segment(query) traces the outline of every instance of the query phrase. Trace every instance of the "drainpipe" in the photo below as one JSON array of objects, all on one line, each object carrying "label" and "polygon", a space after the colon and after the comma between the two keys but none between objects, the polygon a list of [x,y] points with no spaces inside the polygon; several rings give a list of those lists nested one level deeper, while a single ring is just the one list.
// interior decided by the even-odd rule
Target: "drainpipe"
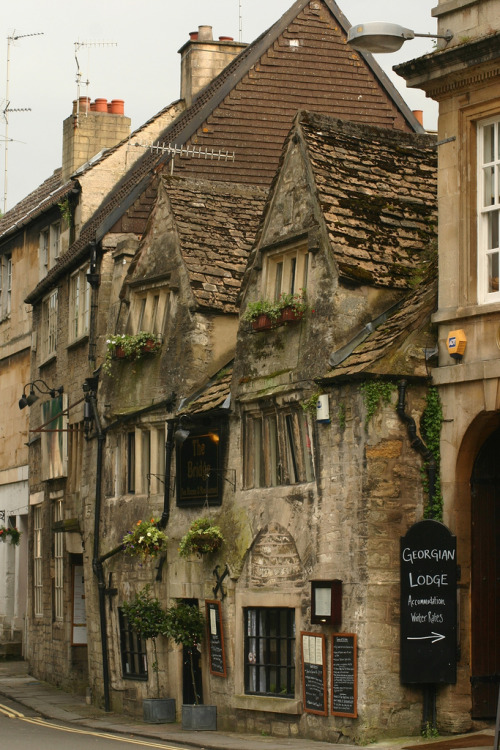
[{"label": "drainpipe", "polygon": [[398,393],[399,395],[397,409],[397,413],[399,417],[406,425],[411,447],[419,453],[427,463],[428,492],[430,505],[432,507],[435,494],[436,478],[436,461],[431,451],[424,443],[418,435],[414,419],[405,412],[405,400],[407,385],[407,381],[403,380],[398,383]]},{"label": "drainpipe", "polygon": [[164,498],[163,511],[158,526],[161,529],[165,529],[168,523],[170,515],[170,491],[171,469],[171,461],[173,449],[174,435],[174,420],[167,420],[167,432],[165,446],[165,467],[164,490]]}]

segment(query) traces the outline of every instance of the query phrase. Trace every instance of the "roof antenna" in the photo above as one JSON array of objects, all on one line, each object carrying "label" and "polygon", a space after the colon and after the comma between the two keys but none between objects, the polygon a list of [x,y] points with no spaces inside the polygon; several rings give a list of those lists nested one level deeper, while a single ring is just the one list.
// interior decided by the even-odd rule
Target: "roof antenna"
[{"label": "roof antenna", "polygon": [[[75,51],[75,58],[77,70],[76,77],[77,90],[76,101],[76,106],[75,127],[78,127],[80,107],[80,96],[82,81],[82,74],[80,68],[78,57],[78,53],[81,47],[94,47],[117,46],[117,42],[109,42],[103,41],[93,42],[79,41],[74,43]],[[88,79],[82,83],[84,84],[88,93],[88,87],[90,83]]]},{"label": "roof antenna", "polygon": [[4,188],[3,211],[5,214],[7,202],[8,168],[8,145],[9,141],[8,132],[8,114],[11,112],[18,112],[31,111],[31,108],[10,108],[9,91],[10,57],[10,43],[23,38],[43,35],[44,32],[39,32],[28,34],[16,34],[15,29],[11,35],[7,37],[7,54],[6,77],[6,93],[5,106],[2,111],[5,123],[4,137],[5,141],[4,152]]},{"label": "roof antenna", "polygon": [[242,0],[239,0],[239,41],[241,44],[242,40],[242,32],[243,28],[242,21]]}]

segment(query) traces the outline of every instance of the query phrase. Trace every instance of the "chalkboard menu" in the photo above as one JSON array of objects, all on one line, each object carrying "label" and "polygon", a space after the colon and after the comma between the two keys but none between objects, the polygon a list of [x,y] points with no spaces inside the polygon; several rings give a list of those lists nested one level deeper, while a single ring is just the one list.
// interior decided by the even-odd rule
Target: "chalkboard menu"
[{"label": "chalkboard menu", "polygon": [[401,682],[410,684],[445,683],[456,683],[457,635],[457,561],[456,538],[443,523],[431,519],[416,522],[401,539],[400,569],[401,573]]},{"label": "chalkboard menu", "polygon": [[357,634],[345,633],[332,634],[332,715],[357,718]]},{"label": "chalkboard menu", "polygon": [[206,600],[206,615],[208,627],[209,661],[211,673],[218,676],[227,677],[224,643],[222,619],[221,614],[221,605],[220,601],[214,600]]},{"label": "chalkboard menu", "polygon": [[304,702],[304,712],[327,716],[328,711],[327,706],[325,636],[321,634],[302,632],[301,637],[302,663],[302,675]]}]

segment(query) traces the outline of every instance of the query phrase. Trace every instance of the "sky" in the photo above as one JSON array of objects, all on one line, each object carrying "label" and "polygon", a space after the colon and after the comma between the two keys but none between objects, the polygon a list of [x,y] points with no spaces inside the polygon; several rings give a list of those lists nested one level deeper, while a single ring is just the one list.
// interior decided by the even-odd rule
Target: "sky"
[{"label": "sky", "polygon": [[[132,130],[138,127],[170,102],[179,98],[180,76],[180,49],[199,25],[212,25],[215,39],[224,35],[250,43],[277,20],[293,4],[293,0],[121,0],[45,0],[5,0],[0,21],[0,211],[4,206],[5,178],[7,174],[7,209],[11,208],[52,174],[61,164],[63,120],[71,114],[73,100],[77,97],[75,42],[79,44],[77,54],[82,83],[80,96],[125,100],[125,114],[132,118]],[[436,23],[430,10],[437,5],[437,0],[418,0],[410,4],[399,0],[337,0],[338,5],[351,24],[389,20],[421,33],[435,33]],[[437,105],[418,90],[406,89],[405,81],[391,71],[392,66],[433,51],[433,39],[418,39],[405,43],[398,53],[376,55],[376,59],[396,86],[411,109],[423,109],[425,128],[432,130],[437,127]],[[10,108],[30,110],[9,113],[7,131],[5,112],[8,100]],[[8,43],[8,38],[21,37]]]}]

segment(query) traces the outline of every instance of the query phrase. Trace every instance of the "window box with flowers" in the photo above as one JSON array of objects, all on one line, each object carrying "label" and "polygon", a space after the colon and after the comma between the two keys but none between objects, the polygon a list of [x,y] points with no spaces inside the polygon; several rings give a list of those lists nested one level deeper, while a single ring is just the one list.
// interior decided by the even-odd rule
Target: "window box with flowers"
[{"label": "window box with flowers", "polygon": [[202,555],[215,552],[221,547],[224,541],[223,536],[219,527],[211,522],[210,518],[199,518],[192,523],[186,534],[182,537],[179,547],[179,554],[183,557],[188,557],[193,554]]},{"label": "window box with flowers", "polygon": [[139,520],[134,528],[125,534],[122,541],[125,553],[134,557],[140,557],[144,561],[149,558],[153,558],[166,551],[168,539],[166,535],[159,527],[159,519],[152,518],[150,521],[145,521]]},{"label": "window box with flowers", "polygon": [[310,309],[305,296],[305,290],[302,289],[299,294],[283,293],[276,301],[264,300],[259,300],[249,303],[242,317],[243,320],[250,323],[253,329],[258,331],[271,329],[290,322],[296,322],[302,319],[305,313]]},{"label": "window box with flowers", "polygon": [[147,355],[155,354],[161,349],[161,340],[157,334],[142,331],[136,334],[116,334],[109,337],[106,342],[107,347],[105,360],[103,368],[105,372],[110,373],[113,361],[116,359],[124,359],[132,361],[136,361]]},{"label": "window box with flowers", "polygon": [[14,546],[18,546],[20,543],[21,532],[15,527],[10,527],[0,526],[0,541],[6,542],[7,540]]}]

